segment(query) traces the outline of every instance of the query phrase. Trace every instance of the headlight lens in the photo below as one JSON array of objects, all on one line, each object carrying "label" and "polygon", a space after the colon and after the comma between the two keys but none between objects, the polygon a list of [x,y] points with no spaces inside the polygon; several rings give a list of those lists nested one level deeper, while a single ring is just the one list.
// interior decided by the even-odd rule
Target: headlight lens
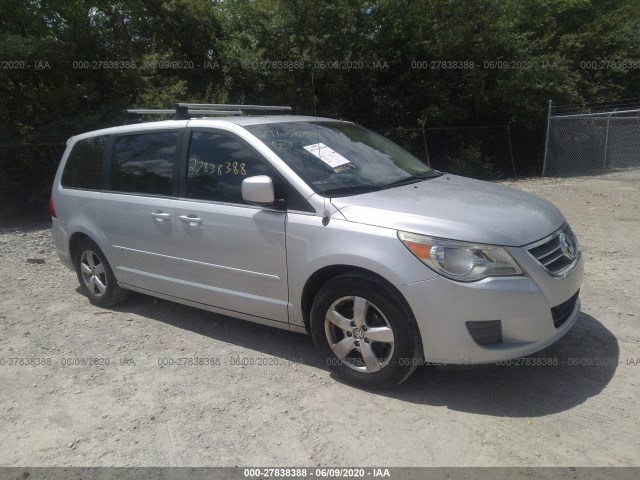
[{"label": "headlight lens", "polygon": [[397,234],[403,243],[414,255],[435,272],[453,280],[465,282],[477,281],[487,277],[496,276],[505,276],[522,275],[522,270],[511,256],[504,248],[496,246],[477,244],[441,239],[401,231]]}]

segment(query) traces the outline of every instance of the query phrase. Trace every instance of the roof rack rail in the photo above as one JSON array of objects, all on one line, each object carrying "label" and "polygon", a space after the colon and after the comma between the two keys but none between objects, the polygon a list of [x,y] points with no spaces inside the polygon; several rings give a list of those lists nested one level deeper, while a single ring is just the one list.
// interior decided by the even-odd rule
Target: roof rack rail
[{"label": "roof rack rail", "polygon": [[244,111],[291,111],[293,107],[289,106],[253,105],[231,104],[208,104],[186,103],[181,102],[176,105],[175,109],[127,109],[124,124],[141,123],[141,115],[171,115],[174,120],[182,120],[189,119],[193,116],[205,115],[238,116],[244,115]]}]

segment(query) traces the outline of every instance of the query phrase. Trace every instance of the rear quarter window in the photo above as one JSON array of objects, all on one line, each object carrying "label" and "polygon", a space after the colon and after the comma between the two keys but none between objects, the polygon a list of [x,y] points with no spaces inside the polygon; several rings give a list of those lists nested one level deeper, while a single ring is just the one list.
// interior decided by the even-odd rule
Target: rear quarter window
[{"label": "rear quarter window", "polygon": [[99,189],[101,185],[101,174],[103,157],[107,140],[107,136],[96,136],[77,141],[72,148],[65,165],[61,180],[62,186],[68,188]]}]

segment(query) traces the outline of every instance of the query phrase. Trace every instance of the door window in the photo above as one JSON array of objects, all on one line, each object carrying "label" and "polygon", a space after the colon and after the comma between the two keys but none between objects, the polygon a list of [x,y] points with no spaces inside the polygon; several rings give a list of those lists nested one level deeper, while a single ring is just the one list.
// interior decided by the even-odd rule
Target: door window
[{"label": "door window", "polygon": [[240,141],[228,135],[214,132],[202,132],[194,131],[191,137],[187,166],[187,184],[186,193],[189,198],[242,204],[241,184],[245,178],[257,175],[270,175],[271,170],[264,160],[254,151]]},{"label": "door window", "polygon": [[179,132],[156,132],[118,136],[115,143],[110,178],[111,190],[125,192],[168,196],[172,196],[174,180],[174,169],[176,162],[176,155]]}]

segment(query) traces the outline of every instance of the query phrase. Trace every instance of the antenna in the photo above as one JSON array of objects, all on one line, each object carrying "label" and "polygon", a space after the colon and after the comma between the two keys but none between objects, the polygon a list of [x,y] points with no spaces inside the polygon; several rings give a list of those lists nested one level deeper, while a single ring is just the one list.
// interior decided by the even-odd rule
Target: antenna
[{"label": "antenna", "polygon": [[[316,103],[315,90],[314,74],[312,68],[311,72],[312,88],[312,92],[314,111],[316,130],[317,139],[318,147],[318,153],[319,159],[321,154],[321,150],[319,146],[320,142],[318,122],[317,107]],[[322,190],[323,204],[323,213],[322,222],[323,226],[328,226],[330,219],[330,214],[327,208],[326,203],[326,198],[324,194],[324,189]]]}]

